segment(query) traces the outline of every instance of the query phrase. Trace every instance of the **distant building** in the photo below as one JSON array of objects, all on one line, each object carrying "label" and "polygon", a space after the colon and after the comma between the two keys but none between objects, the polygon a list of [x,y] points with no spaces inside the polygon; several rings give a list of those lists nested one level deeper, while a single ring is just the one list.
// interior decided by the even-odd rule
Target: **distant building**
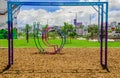
[{"label": "distant building", "polygon": [[108,33],[109,37],[114,38],[120,38],[120,32],[115,30],[119,28],[120,28],[120,23],[115,21],[113,22],[111,22],[109,26],[109,30],[113,31],[110,33],[111,32]]},{"label": "distant building", "polygon": [[74,18],[74,23],[76,30],[77,35],[83,35],[84,33],[84,31],[83,27],[82,22],[77,22],[76,18],[75,20]]},{"label": "distant building", "polygon": [[82,25],[82,22],[77,22],[76,18],[75,20],[74,18],[74,24],[77,28],[78,27]]},{"label": "distant building", "polygon": [[120,27],[120,22],[118,22],[118,26]]}]

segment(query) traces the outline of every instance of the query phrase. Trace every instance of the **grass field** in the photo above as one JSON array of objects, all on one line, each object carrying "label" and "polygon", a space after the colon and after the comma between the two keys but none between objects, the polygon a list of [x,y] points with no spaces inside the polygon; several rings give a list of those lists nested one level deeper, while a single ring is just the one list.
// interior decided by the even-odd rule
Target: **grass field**
[{"label": "grass field", "polygon": [[[72,39],[72,43],[69,43],[67,40],[67,44],[66,42],[65,47],[68,47],[66,48],[71,47],[75,48],[78,47],[76,48],[83,47],[99,47],[100,45],[100,43],[98,42],[89,41],[85,40],[80,40]],[[35,48],[36,47],[34,41],[34,39],[30,39],[28,44],[25,39],[15,39],[14,42],[14,46],[17,48]],[[115,48],[120,47],[120,42],[108,42],[108,47],[117,47]],[[7,47],[8,43],[7,45],[8,41],[4,39],[5,40],[1,39],[3,40],[0,40],[0,46],[3,47]],[[59,40],[51,40],[52,43],[55,43],[60,44],[61,41]],[[46,46],[42,43],[41,43],[43,47]],[[41,40],[40,42],[42,42]]]}]

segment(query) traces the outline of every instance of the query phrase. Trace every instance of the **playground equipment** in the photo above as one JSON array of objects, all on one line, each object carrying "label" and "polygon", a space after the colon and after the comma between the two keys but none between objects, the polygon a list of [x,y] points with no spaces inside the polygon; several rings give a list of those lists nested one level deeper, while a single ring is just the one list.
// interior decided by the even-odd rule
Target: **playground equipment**
[{"label": "playground equipment", "polygon": [[[42,30],[40,31],[42,32],[40,32],[39,28],[39,24],[37,22],[37,26],[36,24],[32,25],[34,26],[34,39],[36,47],[38,48],[41,53],[50,54],[55,54],[60,52],[63,47],[65,43],[66,39],[64,34],[59,27],[48,27]],[[61,39],[61,43],[59,44],[51,44],[49,41],[49,33],[51,32],[55,32],[55,35],[58,36],[59,35]],[[51,47],[55,48],[54,49],[54,51],[50,52],[51,51],[47,51],[42,47],[41,43],[42,41],[43,42],[46,46]],[[42,34],[39,38],[39,35],[40,33]],[[40,43],[40,40],[38,39],[42,39],[42,40]]]},{"label": "playground equipment", "polygon": [[[108,44],[108,2],[14,2],[8,1],[8,46],[9,44],[8,49],[8,67],[10,67],[13,63],[13,52],[14,54],[13,47],[14,49],[13,41],[13,37],[12,32],[14,31],[10,31],[13,29],[13,25],[12,22],[13,24],[12,15],[13,17],[12,12],[12,6],[15,5],[27,5],[31,6],[29,5],[34,6],[91,6],[95,7],[93,8],[97,10],[95,11],[98,11],[96,7],[93,6],[96,6],[100,7],[100,15],[101,19],[100,17],[101,23],[101,27],[100,25],[101,30],[100,39],[100,62],[101,66],[105,69],[107,69],[107,60]],[[105,35],[103,36],[103,25],[105,22]],[[103,38],[104,36],[105,38],[105,48],[103,45]],[[103,50],[104,48],[105,50]],[[102,52],[104,51],[104,53]]]}]

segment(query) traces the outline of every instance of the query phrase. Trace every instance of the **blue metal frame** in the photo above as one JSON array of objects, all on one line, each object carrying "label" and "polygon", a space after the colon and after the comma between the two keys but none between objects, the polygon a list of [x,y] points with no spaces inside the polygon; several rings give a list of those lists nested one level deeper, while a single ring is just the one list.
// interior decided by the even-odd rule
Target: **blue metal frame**
[{"label": "blue metal frame", "polygon": [[103,49],[103,40],[104,30],[103,32],[104,28],[103,27],[104,17],[103,10],[104,12],[103,8],[104,9],[102,4],[101,8],[102,6],[101,17],[101,35],[100,33],[101,38],[100,36],[101,40],[100,38],[101,42],[100,45],[101,45],[100,49],[101,47],[100,51],[101,49],[100,56],[100,64],[103,65],[103,51],[102,53]]},{"label": "blue metal frame", "polygon": [[106,35],[105,40],[105,63],[104,64],[106,68],[107,66],[108,62],[107,64],[108,56],[108,3],[106,3],[106,12],[105,16],[106,14],[105,20],[106,18],[105,22],[106,20],[105,32],[106,30],[105,35]]},{"label": "blue metal frame", "polygon": [[[13,26],[12,9],[12,5],[20,6],[24,5],[29,6],[98,6],[100,10],[101,13],[99,14],[100,16],[99,21],[101,18],[101,36],[100,34],[101,39],[100,54],[100,62],[101,66],[105,68],[106,70],[107,66],[107,55],[108,49],[107,51],[108,47],[108,40],[107,42],[108,36],[108,2],[16,2],[8,1],[8,66],[11,66],[13,63],[13,51],[14,53],[13,49],[14,45],[13,47],[13,36],[12,32]],[[103,53],[103,36],[104,38],[103,33],[104,27],[103,29],[104,18],[105,20],[106,25],[105,28],[105,32],[106,30],[105,35],[105,53]],[[105,9],[106,12],[104,12],[104,7],[106,7],[106,11]],[[103,54],[105,54],[104,57],[104,61],[103,58]],[[105,18],[104,16],[105,14]]]},{"label": "blue metal frame", "polygon": [[107,2],[16,2],[10,1],[7,3],[14,5],[25,5],[30,6],[28,5],[33,6],[99,6],[109,3]]},{"label": "blue metal frame", "polygon": [[17,6],[17,8],[13,11],[13,15],[18,11],[20,10],[21,6]]}]

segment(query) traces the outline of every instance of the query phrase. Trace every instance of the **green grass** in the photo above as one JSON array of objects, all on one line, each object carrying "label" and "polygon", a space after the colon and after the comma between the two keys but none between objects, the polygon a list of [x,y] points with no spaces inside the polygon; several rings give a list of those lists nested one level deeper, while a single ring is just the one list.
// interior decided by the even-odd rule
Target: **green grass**
[{"label": "green grass", "polygon": [[[100,45],[100,43],[98,42],[89,41],[85,40],[78,40],[72,39],[72,43],[66,43],[65,46],[66,48],[71,47],[75,48],[78,47],[99,47]],[[18,39],[20,40],[16,39],[14,41],[14,46],[17,48],[35,48],[36,47],[33,39],[30,39],[28,44],[25,39]],[[120,42],[108,42],[108,47],[117,47],[115,48],[120,47]],[[3,47],[7,47],[8,45],[8,41],[4,39],[1,40],[0,38],[0,46]],[[60,40],[52,40],[49,42],[60,44]],[[42,43],[41,43],[44,48],[46,46]]]}]

